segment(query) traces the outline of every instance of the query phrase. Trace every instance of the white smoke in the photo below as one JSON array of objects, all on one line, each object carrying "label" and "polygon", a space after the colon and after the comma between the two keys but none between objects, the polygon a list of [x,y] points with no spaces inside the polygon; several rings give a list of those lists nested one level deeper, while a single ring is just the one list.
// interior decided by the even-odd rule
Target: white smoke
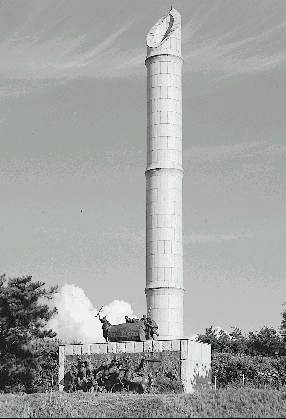
[{"label": "white smoke", "polygon": [[[102,333],[101,323],[96,315],[99,309],[94,308],[91,302],[80,287],[70,284],[64,284],[55,295],[50,305],[57,307],[58,312],[48,323],[46,328],[51,329],[56,332],[58,338],[67,343],[75,342],[86,343],[105,342]],[[130,304],[123,301],[116,300],[103,307],[100,313],[101,317],[105,315],[111,324],[118,324],[126,322],[124,316],[135,317]]]},{"label": "white smoke", "polygon": [[133,311],[130,304],[121,300],[114,300],[113,302],[103,307],[101,311],[102,315],[107,317],[111,324],[116,324],[125,323],[125,315],[132,317],[137,318],[137,316],[133,315]]}]

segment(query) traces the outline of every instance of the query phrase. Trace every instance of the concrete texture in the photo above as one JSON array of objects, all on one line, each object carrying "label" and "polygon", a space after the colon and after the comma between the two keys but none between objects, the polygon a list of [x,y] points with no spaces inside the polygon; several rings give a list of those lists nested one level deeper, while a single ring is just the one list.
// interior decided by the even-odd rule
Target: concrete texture
[{"label": "concrete texture", "polygon": [[147,303],[147,312],[158,325],[159,338],[164,340],[183,338],[183,256],[182,233],[182,181],[183,177],[182,158],[182,97],[181,68],[183,61],[181,55],[181,16],[175,9],[171,9],[166,15],[157,22],[149,32],[147,38],[147,56],[145,62],[147,69],[147,166],[145,174],[146,178],[146,286],[145,291]]},{"label": "concrete texture", "polygon": [[180,352],[180,363],[181,379],[185,393],[193,393],[196,389],[209,387],[211,384],[211,345],[203,343],[191,341],[188,339],[179,339],[175,340],[161,340],[138,342],[123,342],[117,343],[113,342],[92,344],[60,345],[59,348],[59,390],[63,391],[64,387],[65,363],[65,357],[69,355],[85,355],[89,354],[93,356],[104,353],[155,353],[166,351],[175,351]]}]

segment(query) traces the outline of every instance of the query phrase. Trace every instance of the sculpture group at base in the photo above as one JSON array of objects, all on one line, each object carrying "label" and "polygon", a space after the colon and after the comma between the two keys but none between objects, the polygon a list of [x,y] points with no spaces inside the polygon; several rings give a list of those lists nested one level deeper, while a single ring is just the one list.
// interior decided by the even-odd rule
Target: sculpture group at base
[{"label": "sculpture group at base", "polygon": [[126,314],[125,319],[126,323],[121,324],[117,325],[113,325],[107,320],[106,316],[100,317],[100,309],[96,316],[98,316],[100,321],[102,325],[103,336],[106,342],[111,341],[117,342],[122,341],[132,341],[155,340],[159,336],[157,323],[148,316],[143,315],[141,319],[129,318]]}]

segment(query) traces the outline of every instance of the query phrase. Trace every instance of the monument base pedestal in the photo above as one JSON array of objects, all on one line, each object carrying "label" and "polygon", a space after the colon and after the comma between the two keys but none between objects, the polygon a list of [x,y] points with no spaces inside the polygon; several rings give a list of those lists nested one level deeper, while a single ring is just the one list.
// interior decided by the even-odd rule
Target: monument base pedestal
[{"label": "monument base pedestal", "polygon": [[88,355],[99,358],[104,354],[114,355],[119,354],[121,355],[125,353],[129,356],[133,354],[142,354],[142,357],[146,359],[158,356],[160,352],[166,354],[171,352],[176,355],[178,361],[181,381],[184,393],[192,393],[198,389],[203,388],[211,387],[211,345],[186,339],[177,339],[175,340],[148,340],[141,342],[132,341],[120,342],[114,342],[87,344],[59,345],[59,391],[63,391],[64,387],[66,359],[69,356],[75,356],[79,357]]}]

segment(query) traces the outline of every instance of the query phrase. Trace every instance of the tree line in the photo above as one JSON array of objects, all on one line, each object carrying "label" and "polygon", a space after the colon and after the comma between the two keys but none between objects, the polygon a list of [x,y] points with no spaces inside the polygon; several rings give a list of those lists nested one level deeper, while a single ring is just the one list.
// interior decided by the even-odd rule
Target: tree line
[{"label": "tree line", "polygon": [[[271,327],[264,326],[258,331],[252,331],[247,334],[243,334],[242,330],[238,328],[234,328],[229,334],[222,330],[218,333],[216,329],[212,327],[206,329],[206,334],[198,335],[197,340],[204,343],[208,343],[212,345],[212,353],[222,353],[243,354],[253,356],[267,356],[269,357],[286,356],[286,347],[284,317],[283,318],[283,326],[280,327],[280,332]],[[286,314],[283,311],[283,316]]]},{"label": "tree line", "polygon": [[208,343],[212,345],[212,380],[218,387],[225,387],[229,385],[249,385],[255,387],[259,387],[267,385],[272,387],[279,388],[286,385],[286,310],[283,310],[281,324],[278,331],[271,327],[264,326],[258,331],[252,331],[244,335],[241,329],[235,327],[229,334],[222,330],[219,333],[214,327],[207,328],[205,334],[198,335],[197,340],[204,343]]}]

